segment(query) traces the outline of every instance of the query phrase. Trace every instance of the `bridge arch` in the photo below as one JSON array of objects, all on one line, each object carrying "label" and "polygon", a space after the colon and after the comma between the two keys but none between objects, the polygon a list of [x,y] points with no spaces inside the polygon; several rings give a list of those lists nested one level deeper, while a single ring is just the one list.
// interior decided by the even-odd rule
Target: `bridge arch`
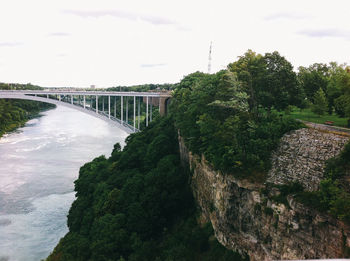
[{"label": "bridge arch", "polygon": [[[169,92],[128,92],[94,91],[79,91],[47,90],[0,90],[0,98],[15,99],[30,100],[44,102],[67,107],[74,109],[98,118],[110,123],[114,124],[123,130],[130,134],[139,131],[140,121],[140,99],[135,98],[145,98],[146,108],[146,126],[148,126],[148,122],[152,120],[152,103],[149,102],[152,97],[159,99],[159,110],[161,115],[166,114],[166,109],[168,101],[171,96]],[[119,119],[111,115],[111,97],[120,98],[121,103],[120,114],[121,118]],[[126,102],[128,97],[133,98],[133,126],[128,123],[128,106],[124,108],[123,101],[125,96],[126,98]],[[108,114],[102,107],[102,112],[98,107],[98,101],[100,97],[105,97],[108,96]],[[90,105],[86,104],[86,97],[90,97],[90,103],[93,97],[96,99],[95,108]],[[70,97],[70,102],[68,102],[61,100],[62,95],[64,97]],[[74,103],[74,97],[78,96],[79,105]],[[114,105],[114,116],[116,116],[116,99]],[[136,128],[136,115],[138,118],[138,128]],[[81,104],[80,97],[83,96],[83,104]],[[136,109],[136,103],[138,99],[138,109]],[[125,111],[125,120],[122,119]],[[149,114],[149,104],[151,109]],[[138,110],[137,115],[136,114],[136,110]]]},{"label": "bridge arch", "polygon": [[114,116],[111,120],[109,117],[99,113],[97,113],[94,111],[89,110],[80,106],[65,102],[53,99],[35,96],[18,94],[2,94],[1,93],[0,98],[9,99],[14,99],[27,100],[36,101],[53,104],[55,105],[64,106],[84,113],[89,115],[100,119],[106,122],[111,123],[115,125],[123,130],[129,134],[134,132],[134,130],[129,126],[120,122],[120,120],[114,118]]}]

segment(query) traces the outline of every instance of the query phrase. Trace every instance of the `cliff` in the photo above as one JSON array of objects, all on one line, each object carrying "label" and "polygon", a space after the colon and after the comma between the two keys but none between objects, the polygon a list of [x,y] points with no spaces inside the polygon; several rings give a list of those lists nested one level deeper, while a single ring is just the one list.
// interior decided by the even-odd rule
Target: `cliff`
[{"label": "cliff", "polygon": [[188,151],[181,137],[179,139],[181,157],[183,164],[188,164],[192,172],[191,183],[193,194],[202,212],[202,218],[211,222],[218,240],[226,247],[249,255],[251,260],[301,259],[320,258],[333,258],[345,256],[350,246],[350,227],[337,219],[301,204],[291,195],[286,196],[283,203],[277,199],[281,192],[276,184],[287,184],[294,181],[300,182],[306,190],[316,190],[322,177],[325,160],[338,154],[350,138],[308,129],[301,129],[287,134],[283,138],[279,147],[272,156],[272,167],[267,178],[267,182],[263,184],[245,180],[239,180],[230,175],[226,175],[213,170],[203,156],[194,155]]}]

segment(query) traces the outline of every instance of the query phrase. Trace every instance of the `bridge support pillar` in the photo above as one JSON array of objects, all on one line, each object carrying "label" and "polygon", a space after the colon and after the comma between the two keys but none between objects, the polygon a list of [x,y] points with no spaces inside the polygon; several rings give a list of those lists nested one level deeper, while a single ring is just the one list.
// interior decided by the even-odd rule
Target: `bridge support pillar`
[{"label": "bridge support pillar", "polygon": [[83,106],[85,110],[86,107],[86,96],[84,94],[83,99]]},{"label": "bridge support pillar", "polygon": [[148,126],[148,112],[149,102],[149,98],[147,95],[146,100],[146,126]]},{"label": "bridge support pillar", "polygon": [[159,100],[159,110],[160,116],[165,116],[167,113],[167,102],[169,98],[170,97],[160,97]]},{"label": "bridge support pillar", "polygon": [[136,96],[134,96],[133,107],[133,125],[134,131],[135,133],[136,123]]},{"label": "bridge support pillar", "polygon": [[110,111],[111,113],[110,106],[110,96],[108,96],[108,110],[109,120],[111,116],[109,115],[111,114]]},{"label": "bridge support pillar", "polygon": [[121,96],[121,123],[123,123],[123,112],[124,114],[123,109],[123,96]]},{"label": "bridge support pillar", "polygon": [[138,101],[138,129],[140,129],[140,98]]},{"label": "bridge support pillar", "polygon": [[98,113],[98,96],[96,94],[96,113]]},{"label": "bridge support pillar", "polygon": [[58,100],[61,101],[61,95],[59,93],[58,98]]},{"label": "bridge support pillar", "polygon": [[116,97],[115,95],[114,104],[114,118],[116,118]]},{"label": "bridge support pillar", "polygon": [[73,95],[71,95],[71,103],[72,105],[74,100],[73,99]]},{"label": "bridge support pillar", "polygon": [[125,120],[126,118],[126,123],[128,123],[128,96],[126,96],[126,115]]}]

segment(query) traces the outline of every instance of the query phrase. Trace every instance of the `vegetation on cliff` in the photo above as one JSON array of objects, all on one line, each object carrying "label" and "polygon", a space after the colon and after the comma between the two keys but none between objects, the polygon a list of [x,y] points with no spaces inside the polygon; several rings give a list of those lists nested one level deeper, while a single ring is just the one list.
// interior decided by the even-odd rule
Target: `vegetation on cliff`
[{"label": "vegetation on cliff", "polygon": [[[265,107],[258,98],[252,100],[252,96],[258,97],[257,92],[237,79],[237,74],[226,70],[210,75],[198,72],[187,76],[182,80],[175,91],[171,110],[175,117],[176,126],[180,129],[181,136],[185,139],[186,144],[191,151],[199,155],[204,154],[206,158],[215,168],[224,172],[246,177],[252,176],[263,178],[270,167],[270,154],[276,148],[281,137],[287,132],[294,129],[300,128],[302,124],[286,116],[280,115],[271,110],[270,106]],[[284,106],[281,104],[276,107]]]},{"label": "vegetation on cliff", "polygon": [[321,211],[326,212],[341,220],[342,220],[350,224],[350,197],[349,180],[348,182],[350,167],[350,141],[341,153],[337,156],[328,160],[326,163],[325,174],[325,179],[321,181],[319,190],[314,192],[301,192],[297,194],[297,198],[302,202]]},{"label": "vegetation on cliff", "polygon": [[212,230],[210,226],[198,226],[196,219],[196,210],[188,182],[189,178],[188,172],[181,167],[178,149],[177,133],[170,118],[165,118],[154,123],[142,132],[128,136],[123,152],[117,143],[109,159],[102,156],[83,166],[80,171],[79,178],[75,183],[76,199],[69,212],[68,219],[69,232],[62,240],[47,260],[92,260],[96,261],[101,260],[241,260],[239,256],[221,246],[212,235]]}]

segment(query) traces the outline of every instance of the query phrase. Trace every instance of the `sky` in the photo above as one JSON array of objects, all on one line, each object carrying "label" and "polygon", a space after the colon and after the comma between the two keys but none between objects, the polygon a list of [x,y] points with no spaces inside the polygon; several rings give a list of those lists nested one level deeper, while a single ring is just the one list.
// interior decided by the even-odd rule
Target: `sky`
[{"label": "sky", "polygon": [[0,0],[0,82],[17,83],[31,83],[46,87],[88,87],[93,84],[100,88],[123,85],[131,85],[151,83],[177,83],[186,75],[196,71],[208,72],[209,48],[212,41],[212,50],[211,73],[225,68],[230,63],[235,61],[249,49],[261,54],[277,51],[294,65],[295,71],[300,66],[308,66],[317,62],[327,63],[333,61],[340,63],[350,63],[350,19],[349,12],[350,2],[346,0],[248,0],[244,1],[228,0],[202,1],[192,0],[93,0]]}]

